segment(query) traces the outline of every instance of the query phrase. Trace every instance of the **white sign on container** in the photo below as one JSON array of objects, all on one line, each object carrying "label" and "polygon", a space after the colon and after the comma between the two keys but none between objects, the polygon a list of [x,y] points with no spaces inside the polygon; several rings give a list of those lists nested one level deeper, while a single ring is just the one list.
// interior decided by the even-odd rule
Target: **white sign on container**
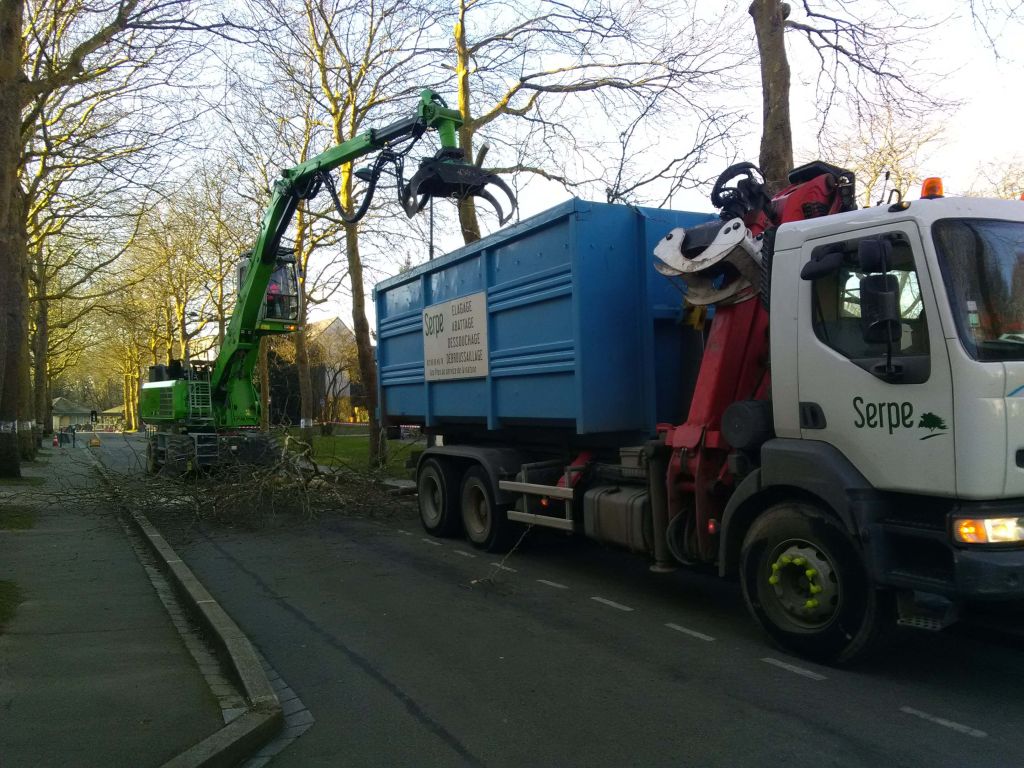
[{"label": "white sign on container", "polygon": [[485,291],[427,307],[423,312],[424,371],[426,382],[488,376],[487,301]]}]

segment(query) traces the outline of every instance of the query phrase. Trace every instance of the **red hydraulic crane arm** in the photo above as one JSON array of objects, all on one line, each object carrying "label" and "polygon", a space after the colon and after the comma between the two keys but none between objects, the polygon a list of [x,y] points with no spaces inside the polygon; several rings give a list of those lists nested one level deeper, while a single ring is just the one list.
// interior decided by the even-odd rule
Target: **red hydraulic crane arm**
[{"label": "red hydraulic crane arm", "polygon": [[[733,449],[722,434],[722,420],[728,406],[741,401],[768,401],[770,390],[768,312],[751,280],[768,279],[774,230],[783,223],[827,215],[854,208],[852,174],[818,162],[791,172],[790,185],[769,199],[751,164],[734,165],[720,177],[712,193],[712,202],[722,210],[722,221],[706,225],[706,233],[676,232],[665,241],[672,242],[672,250],[658,246],[659,272],[679,275],[688,285],[688,303],[716,304],[686,423],[659,426],[665,445],[672,450],[666,479],[669,527],[687,558],[711,563],[717,557],[717,528],[735,479],[726,462]],[[745,176],[731,188],[725,185],[738,175]],[[740,234],[737,221],[741,222],[746,231]],[[747,260],[757,263],[754,271]]]}]

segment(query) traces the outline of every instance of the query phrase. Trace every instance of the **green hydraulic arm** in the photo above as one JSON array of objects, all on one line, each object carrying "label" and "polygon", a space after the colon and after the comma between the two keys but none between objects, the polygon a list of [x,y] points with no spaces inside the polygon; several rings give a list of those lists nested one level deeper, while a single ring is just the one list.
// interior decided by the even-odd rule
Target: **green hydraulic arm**
[{"label": "green hydraulic arm", "polygon": [[[283,171],[274,185],[271,200],[262,220],[260,230],[240,291],[236,308],[231,318],[211,374],[210,388],[216,426],[222,428],[256,426],[259,422],[259,402],[251,380],[261,335],[296,329],[292,326],[278,329],[261,328],[261,311],[271,277],[276,267],[280,243],[301,200],[312,198],[326,186],[342,218],[349,224],[359,220],[366,211],[380,174],[389,163],[394,166],[400,202],[410,217],[423,208],[431,197],[463,198],[477,194],[495,205],[502,224],[515,208],[515,197],[501,180],[465,160],[457,141],[457,131],[464,121],[459,111],[450,109],[434,91],[423,90],[416,113],[383,128],[369,130],[297,166]],[[381,152],[372,168],[357,171],[356,176],[370,183],[359,209],[350,215],[342,210],[330,171],[374,152]],[[415,176],[405,185],[402,171],[404,155],[426,130],[437,130],[442,148],[431,158],[423,159]],[[500,206],[484,187],[492,182],[508,194],[513,208],[504,216]],[[410,141],[401,152],[395,149],[396,142]]]}]

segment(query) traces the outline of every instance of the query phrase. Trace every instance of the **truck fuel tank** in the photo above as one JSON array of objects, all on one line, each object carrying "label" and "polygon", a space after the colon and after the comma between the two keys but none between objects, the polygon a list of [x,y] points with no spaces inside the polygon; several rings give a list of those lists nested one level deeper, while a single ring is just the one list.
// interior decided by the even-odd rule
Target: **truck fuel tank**
[{"label": "truck fuel tank", "polygon": [[625,547],[634,552],[648,553],[652,552],[652,525],[649,498],[646,488],[635,486],[597,486],[585,491],[583,499],[584,532],[589,538]]}]

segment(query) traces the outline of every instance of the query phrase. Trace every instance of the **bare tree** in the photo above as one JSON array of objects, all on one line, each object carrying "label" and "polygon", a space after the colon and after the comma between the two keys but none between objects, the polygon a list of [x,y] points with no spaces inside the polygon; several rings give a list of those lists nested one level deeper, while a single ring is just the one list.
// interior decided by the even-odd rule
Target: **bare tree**
[{"label": "bare tree", "polygon": [[906,194],[914,182],[920,179],[919,166],[922,153],[942,142],[943,124],[940,120],[904,121],[890,111],[885,110],[857,123],[845,131],[827,131],[822,134],[820,153],[824,159],[840,167],[847,168],[855,173],[861,206],[868,207],[877,203],[882,199],[884,188],[897,190],[902,194]]},{"label": "bare tree", "polygon": [[[300,108],[288,110],[290,120],[311,130],[302,132],[304,150],[297,159],[322,151],[325,144],[335,145],[407,112],[421,88],[429,84],[430,69],[423,55],[426,48],[426,31],[436,20],[436,4],[398,0],[376,0],[360,3],[343,0],[304,0],[296,5],[269,0],[253,0],[250,5],[259,25],[278,29],[278,35],[262,49],[262,59],[272,76],[271,93],[276,96],[279,111],[289,103]],[[301,239],[314,232],[337,231],[343,241],[360,372],[371,401],[371,434],[376,436],[376,366],[367,317],[360,232],[372,226],[373,214],[358,225],[343,224],[330,207],[330,199],[303,206],[296,217],[295,232],[297,253],[308,244]],[[337,191],[342,208],[350,214],[361,200],[351,166],[342,166]],[[297,354],[308,377],[308,353],[304,353],[304,338],[297,339]],[[312,419],[312,396],[304,387],[303,419]],[[371,437],[370,462],[379,463],[379,441]]]},{"label": "bare tree", "polygon": [[[657,104],[668,91],[655,92],[647,103],[618,135],[618,152],[606,186],[606,198],[609,203],[650,204],[660,207],[670,205],[673,197],[681,191],[695,189],[708,185],[714,180],[714,176],[703,176],[701,170],[710,158],[730,149],[742,116],[726,110],[710,109],[702,111],[697,125],[685,127],[693,132],[681,146],[674,145],[669,137],[676,137],[681,127],[676,119],[655,113]],[[665,152],[666,147],[676,147],[674,151]]]},{"label": "bare tree", "polygon": [[[457,0],[452,53],[458,91],[458,107],[466,119],[460,131],[460,142],[469,161],[479,161],[478,145],[484,139],[509,149],[516,161],[491,168],[498,173],[531,174],[572,187],[582,180],[568,165],[589,152],[585,146],[601,122],[619,126],[619,141],[636,138],[638,126],[659,114],[707,116],[719,114],[704,103],[704,97],[727,82],[726,72],[738,61],[721,42],[728,37],[728,27],[723,22],[699,22],[691,4],[627,0],[623,2],[560,0],[533,0],[512,6],[499,0]],[[692,171],[694,161],[721,132],[696,128],[694,148],[666,162],[646,181],[632,167],[637,144],[629,140],[615,152],[623,172],[606,184],[613,199],[627,199],[652,182]],[[468,243],[480,238],[480,226],[472,197],[459,203],[459,217],[463,239]],[[589,180],[596,181],[601,174],[592,172]]]},{"label": "bare tree", "polygon": [[979,169],[977,178],[968,193],[972,196],[984,196],[1005,199],[1018,199],[1024,201],[1024,158],[1017,157],[1006,161],[997,161],[984,164]]},{"label": "bare tree", "polygon": [[1015,31],[1019,32],[1018,25],[1024,17],[1024,3],[1020,0],[967,0],[967,10],[974,25],[981,33],[994,55],[998,58],[1003,57],[1006,46],[1003,42],[1004,36]]},{"label": "bare tree", "polygon": [[[0,294],[3,311],[0,320],[0,432],[0,476],[20,475],[17,448],[18,418],[31,415],[31,398],[23,397],[23,383],[28,381],[26,303],[28,288],[26,273],[28,237],[25,218],[28,206],[18,177],[22,167],[26,137],[32,135],[51,95],[61,90],[83,87],[104,77],[110,70],[110,61],[147,62],[167,51],[180,51],[205,24],[201,0],[117,0],[106,4],[84,0],[13,0],[0,8],[0,99],[0,221],[0,272],[6,276]],[[25,69],[26,55],[36,45],[47,53],[33,59],[38,65]],[[56,30],[73,30],[58,42],[44,34]],[[51,19],[50,23],[35,24],[37,18]]]},{"label": "bare tree", "polygon": [[887,3],[844,3],[837,0],[803,0],[792,5],[781,0],[753,0],[748,9],[753,21],[759,51],[763,107],[760,166],[771,189],[782,187],[793,164],[793,145],[790,112],[790,68],[786,45],[786,32],[795,34],[809,46],[818,60],[815,103],[822,126],[834,108],[840,102],[859,120],[884,110],[902,117],[936,109],[944,103],[931,89],[932,82],[921,73],[916,61],[923,34],[933,25],[927,21],[911,17]]}]

